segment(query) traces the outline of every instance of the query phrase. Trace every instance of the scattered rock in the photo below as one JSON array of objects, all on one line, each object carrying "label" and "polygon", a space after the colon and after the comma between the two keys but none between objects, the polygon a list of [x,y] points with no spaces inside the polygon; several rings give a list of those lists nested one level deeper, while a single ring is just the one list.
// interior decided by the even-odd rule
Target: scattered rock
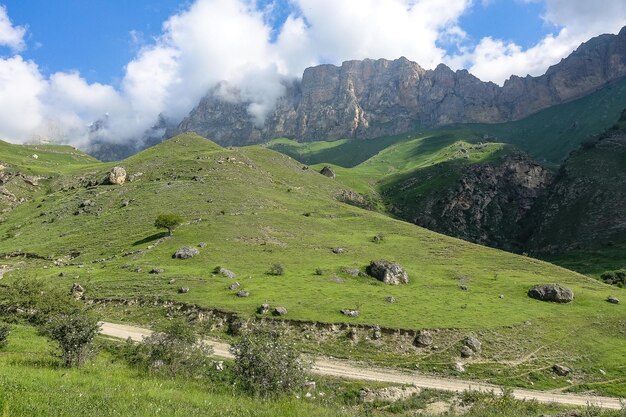
[{"label": "scattered rock", "polygon": [[165,272],[165,270],[160,268],[153,268],[148,272],[151,274],[160,274]]},{"label": "scattered rock", "polygon": [[415,346],[420,347],[426,347],[431,346],[433,342],[433,338],[431,333],[430,332],[425,330],[420,330],[417,334],[413,342]]},{"label": "scattered rock", "polygon": [[316,391],[316,382],[314,381],[307,381],[309,382],[305,382],[303,386],[308,393],[312,393]]},{"label": "scattered rock", "polygon": [[330,178],[335,179],[336,177],[336,175],[333,169],[329,166],[324,166],[320,172],[323,175]]},{"label": "scattered rock", "polygon": [[499,297],[500,299],[504,299],[506,297],[502,294],[500,294]]},{"label": "scattered rock", "polygon": [[204,248],[208,245],[204,242],[200,242],[198,245],[198,247],[203,248]]},{"label": "scattered rock", "polygon": [[460,373],[464,373],[465,372],[465,368],[464,367],[461,363],[457,362],[453,365],[453,370]]},{"label": "scattered rock", "polygon": [[460,289],[464,291],[468,291],[469,288],[465,285],[460,285],[459,288]]},{"label": "scattered rock", "polygon": [[460,353],[462,358],[470,358],[474,355],[474,351],[470,348],[468,346],[464,345],[461,349]]},{"label": "scattered rock", "polygon": [[342,254],[346,253],[346,249],[341,247],[337,247],[339,248],[333,248],[332,251],[335,254]]},{"label": "scattered rock", "polygon": [[83,208],[93,206],[96,204],[90,200],[83,200],[79,205],[80,208]]},{"label": "scattered rock", "polygon": [[65,277],[66,273],[65,275],[65,272],[60,272],[58,276],[61,277]]},{"label": "scattered rock", "polygon": [[273,312],[273,315],[278,316],[283,316],[287,314],[288,312],[286,308],[284,307],[276,307]]},{"label": "scattered rock", "polygon": [[84,289],[80,284],[74,283],[71,288],[70,293],[75,299],[79,299],[83,298],[85,290]]},{"label": "scattered rock", "polygon": [[571,369],[562,365],[558,364],[555,364],[552,368],[553,372],[559,376],[567,376],[571,371]]},{"label": "scattered rock", "polygon": [[200,253],[198,249],[191,247],[182,247],[176,251],[173,257],[177,259],[188,259],[192,258]]},{"label": "scattered rock", "polygon": [[354,317],[358,317],[360,313],[359,312],[358,310],[348,309],[343,309],[342,308],[341,313],[347,316]]},{"label": "scattered rock", "polygon": [[473,352],[478,353],[481,351],[481,342],[476,338],[472,336],[467,336],[464,341],[464,345],[471,349]]},{"label": "scattered rock", "polygon": [[36,160],[40,157],[36,154],[32,154],[34,155],[31,155],[31,158]]},{"label": "scattered rock", "polygon": [[375,340],[381,339],[382,337],[382,332],[380,326],[376,325],[378,326],[374,326],[373,331],[372,338]]},{"label": "scattered rock", "polygon": [[127,174],[125,169],[121,167],[117,166],[113,167],[109,173],[108,180],[110,184],[117,185],[122,185],[125,183]]},{"label": "scattered rock", "polygon": [[372,261],[367,268],[367,273],[371,276],[389,285],[394,285],[405,284],[409,282],[409,279],[408,275],[401,266],[397,263],[384,260],[379,260],[375,261]]},{"label": "scattered rock", "polygon": [[191,290],[187,287],[183,287],[179,288],[178,292],[182,294],[185,294],[189,292]]},{"label": "scattered rock", "polygon": [[359,269],[355,268],[349,268],[345,267],[341,269],[341,272],[349,275],[353,277],[358,277],[361,273],[361,271]]},{"label": "scattered rock", "polygon": [[368,403],[375,402],[393,402],[409,398],[420,393],[420,388],[413,386],[409,386],[407,387],[388,387],[377,389],[372,389],[366,388],[361,390],[359,396],[362,402]]},{"label": "scattered rock", "polygon": [[128,207],[130,203],[130,201],[128,200],[124,200],[123,202],[122,200],[121,206],[124,207]]},{"label": "scattered rock", "polygon": [[228,278],[233,279],[237,276],[236,275],[233,271],[231,271],[225,268],[220,267],[216,270],[217,274],[218,274]]},{"label": "scattered rock", "polygon": [[538,285],[532,288],[528,292],[528,296],[537,300],[560,303],[568,303],[574,300],[574,294],[572,290],[568,288],[562,286],[558,284],[546,284],[544,285]]},{"label": "scattered rock", "polygon": [[387,296],[386,298],[385,296],[385,301],[389,303],[395,303],[398,301],[394,298],[396,297],[391,296]]},{"label": "scattered rock", "polygon": [[224,362],[222,361],[216,361],[215,364],[215,369],[217,372],[221,372],[224,371]]},{"label": "scattered rock", "polygon": [[267,314],[270,310],[270,305],[266,303],[265,303],[258,307],[257,312],[259,314]]},{"label": "scattered rock", "polygon": [[247,291],[242,290],[242,291],[237,292],[236,296],[242,298],[249,297],[250,293]]},{"label": "scattered rock", "polygon": [[240,288],[240,283],[238,282],[234,282],[236,283],[232,283],[229,287],[228,286],[229,290],[235,290]]},{"label": "scattered rock", "polygon": [[330,278],[330,281],[336,283],[341,284],[345,283],[345,280],[339,277],[335,277],[337,276]]},{"label": "scattered rock", "polygon": [[621,301],[617,298],[613,296],[609,296],[606,301],[612,304],[619,304],[620,302]]}]

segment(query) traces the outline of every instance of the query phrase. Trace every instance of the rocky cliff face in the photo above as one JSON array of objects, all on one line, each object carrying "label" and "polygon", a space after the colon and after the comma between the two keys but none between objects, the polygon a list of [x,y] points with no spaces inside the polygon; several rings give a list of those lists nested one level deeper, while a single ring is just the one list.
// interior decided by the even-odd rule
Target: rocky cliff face
[{"label": "rocky cliff face", "polygon": [[626,110],[620,121],[613,129],[600,136],[598,140],[586,143],[565,161],[545,198],[541,199],[532,210],[531,218],[535,220],[532,228],[534,232],[530,238],[528,246],[533,252],[538,254],[561,253],[569,250],[594,248],[626,242]]},{"label": "rocky cliff face", "polygon": [[[384,193],[389,196],[397,195],[398,189],[413,198],[395,199],[392,209],[396,215],[423,227],[449,235],[484,245],[515,251],[522,250],[524,243],[525,219],[537,199],[544,194],[552,180],[552,173],[533,161],[523,153],[513,153],[496,159],[488,163],[480,163],[462,167],[457,166],[434,167],[439,173],[428,173],[420,178],[408,178],[396,184]],[[426,181],[431,181],[438,186],[426,192],[410,193],[410,187],[419,187]],[[454,181],[446,181],[445,176],[455,175]],[[442,187],[441,183],[449,183]]]},{"label": "rocky cliff face", "polygon": [[210,92],[173,133],[192,131],[215,140],[222,145],[256,143],[276,137],[287,137],[302,141],[345,138],[371,138],[402,133],[421,127],[432,127],[458,123],[495,123],[520,119],[542,109],[583,96],[608,83],[626,76],[626,27],[617,35],[602,35],[583,44],[571,55],[539,77],[511,77],[502,87],[490,82],[483,82],[464,70],[454,72],[443,64],[432,70],[426,70],[408,59],[348,61],[341,66],[323,65],[306,69],[301,80],[285,83],[285,93],[267,117],[264,126],[255,126],[248,112],[249,103],[239,100],[224,100],[217,89]]}]

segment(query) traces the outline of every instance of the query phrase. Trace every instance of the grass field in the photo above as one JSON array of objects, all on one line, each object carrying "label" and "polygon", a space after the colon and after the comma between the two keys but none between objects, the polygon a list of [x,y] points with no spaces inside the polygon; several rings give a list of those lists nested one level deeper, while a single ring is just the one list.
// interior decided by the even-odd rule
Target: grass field
[{"label": "grass field", "polygon": [[[51,191],[19,206],[0,225],[0,253],[29,252],[45,259],[34,260],[15,257],[3,261],[14,269],[3,277],[5,284],[22,277],[44,279],[52,285],[69,288],[74,281],[84,286],[90,298],[154,296],[237,312],[245,317],[254,316],[257,307],[264,302],[288,308],[287,319],[358,323],[409,329],[459,329],[458,335],[473,333],[490,340],[480,361],[467,367],[469,376],[499,380],[524,387],[532,382],[531,373],[539,386],[568,388],[566,379],[553,379],[549,367],[557,360],[575,368],[575,387],[591,381],[593,390],[610,395],[626,395],[626,361],[624,346],[626,313],[622,305],[611,305],[604,300],[612,294],[626,300],[625,290],[610,287],[570,271],[536,260],[463,242],[336,201],[334,195],[345,185],[327,178],[281,154],[259,147],[225,150],[198,136],[180,136],[119,163],[131,174],[143,173],[136,181],[117,186],[78,187],[78,177],[103,178],[111,164],[90,163],[79,172],[68,167],[69,175],[42,185]],[[353,277],[341,271],[345,268],[363,269],[372,259],[392,259],[403,265],[411,277],[406,286],[386,286],[370,277]],[[526,292],[534,284],[558,282],[575,290],[576,302],[565,306],[528,299]],[[404,363],[410,357],[436,369],[449,368],[457,355],[453,340],[447,350],[425,357],[411,348],[385,360]],[[157,214],[175,212],[187,220],[171,238],[156,244],[165,234],[152,226]],[[456,143],[443,136],[442,144],[401,170],[448,159]],[[235,280],[212,274],[218,265],[233,270],[249,298],[239,298],[227,286]],[[172,254],[181,246],[196,246],[201,242],[207,243],[198,256],[188,260],[172,259]],[[471,153],[470,159],[485,160],[503,147],[493,144]],[[375,346],[350,347],[355,355],[376,356]],[[272,277],[265,272],[275,263],[284,265],[285,274]],[[359,318],[347,318],[338,311],[343,308],[359,308]],[[429,142],[419,138],[402,146],[430,146]],[[328,348],[349,355],[348,343]],[[385,168],[373,163],[364,165],[371,173]],[[381,232],[385,237],[381,243],[372,243],[372,237]],[[162,275],[148,274],[154,266],[166,270]],[[393,149],[382,152],[378,158],[391,158]],[[385,303],[385,296],[395,296],[397,304]],[[331,252],[337,246],[347,249],[343,255]],[[94,203],[81,209],[79,204],[88,199]],[[180,287],[189,287],[190,293],[178,294]],[[43,155],[35,163],[48,163]],[[343,284],[332,281],[333,277],[342,278]],[[462,281],[470,290],[458,289]]]}]

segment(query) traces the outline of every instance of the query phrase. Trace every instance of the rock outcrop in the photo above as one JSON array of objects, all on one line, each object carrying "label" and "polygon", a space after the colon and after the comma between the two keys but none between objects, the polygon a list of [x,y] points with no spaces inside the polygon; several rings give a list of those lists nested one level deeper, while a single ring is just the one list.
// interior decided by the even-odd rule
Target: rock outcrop
[{"label": "rock outcrop", "polygon": [[[548,170],[521,153],[512,153],[490,162],[463,166],[459,164],[439,164],[393,183],[388,184],[382,194],[384,200],[388,202],[391,210],[395,215],[425,228],[480,244],[510,250],[520,250],[525,243],[526,217],[538,198],[544,194],[552,182],[553,174]],[[423,189],[423,184],[428,181],[436,181],[440,185],[429,192],[413,192],[412,189]],[[399,194],[408,198],[398,198]]]},{"label": "rock outcrop", "polygon": [[397,263],[384,260],[378,260],[376,261],[372,261],[367,268],[367,273],[371,276],[388,285],[395,285],[406,284],[410,281],[408,275],[404,269]]},{"label": "rock outcrop", "polygon": [[564,287],[558,284],[546,284],[544,285],[538,285],[532,288],[528,292],[528,296],[535,299],[543,301],[559,303],[568,303],[574,300],[574,294],[572,290],[566,287]]},{"label": "rock outcrop", "polygon": [[502,87],[490,82],[483,82],[465,70],[454,71],[442,64],[429,71],[403,57],[392,61],[382,59],[344,62],[341,66],[321,65],[306,69],[301,80],[284,81],[284,93],[267,116],[263,125],[252,118],[248,110],[252,104],[239,96],[239,92],[223,84],[213,88],[171,134],[192,131],[214,140],[221,145],[241,145],[261,142],[275,137],[287,137],[302,141],[347,138],[371,138],[402,133],[423,127],[432,127],[458,123],[497,123],[521,119],[539,110],[583,96],[612,81],[626,76],[626,27],[617,35],[602,35],[583,44],[568,57],[550,68],[540,77],[511,77]]}]

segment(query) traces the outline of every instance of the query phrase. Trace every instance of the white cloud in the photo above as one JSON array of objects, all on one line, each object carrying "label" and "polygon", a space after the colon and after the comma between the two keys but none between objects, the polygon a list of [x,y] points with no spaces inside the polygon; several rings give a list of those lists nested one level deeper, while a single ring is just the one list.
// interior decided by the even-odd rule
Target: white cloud
[{"label": "white cloud", "polygon": [[4,6],[0,5],[0,45],[9,47],[15,51],[22,51],[25,47],[24,37],[26,33],[26,28],[21,26],[14,26],[11,21]]},{"label": "white cloud", "polygon": [[[517,0],[522,2],[545,1],[546,11],[543,19],[556,30],[531,48],[524,49],[514,43],[488,37],[471,46],[466,45],[467,37],[458,20],[478,0],[289,0],[292,12],[280,28],[273,27],[277,5],[272,3],[262,11],[256,7],[256,0],[195,0],[188,8],[172,16],[163,24],[162,33],[154,40],[145,40],[138,31],[129,33],[131,43],[137,50],[135,58],[128,63],[119,87],[87,82],[79,73],[58,73],[45,77],[34,62],[27,61],[18,55],[0,60],[0,137],[20,142],[35,137],[51,137],[78,145],[86,145],[89,140],[89,124],[106,118],[105,130],[99,133],[110,141],[118,142],[136,139],[163,114],[174,120],[184,117],[209,89],[223,82],[223,96],[247,101],[251,120],[261,126],[268,112],[283,92],[285,79],[298,77],[306,67],[323,62],[338,64],[349,59],[406,57],[429,69],[443,61],[456,68],[467,68],[481,78],[501,83],[511,75],[538,75],[567,55],[583,41],[604,32],[617,32],[626,22],[626,3],[622,0],[605,0],[600,8],[587,0]],[[13,26],[4,8],[0,7],[0,45],[8,46],[16,52],[24,48],[25,28]],[[444,45],[463,45],[462,55],[447,56]]]},{"label": "white cloud", "polygon": [[[546,13],[543,18],[547,24],[557,28],[556,33],[547,35],[535,45],[525,50],[515,43],[494,39],[490,37],[484,38],[471,50],[460,56],[451,58],[448,62],[454,67],[464,67],[481,79],[492,81],[501,84],[513,74],[521,76],[530,75],[537,76],[543,74],[549,66],[554,65],[567,56],[582,43],[595,36],[606,33],[617,33],[626,23],[626,2],[622,0],[603,0],[602,4],[586,0],[545,0]],[[524,0],[524,2],[536,2],[539,0]]]}]

